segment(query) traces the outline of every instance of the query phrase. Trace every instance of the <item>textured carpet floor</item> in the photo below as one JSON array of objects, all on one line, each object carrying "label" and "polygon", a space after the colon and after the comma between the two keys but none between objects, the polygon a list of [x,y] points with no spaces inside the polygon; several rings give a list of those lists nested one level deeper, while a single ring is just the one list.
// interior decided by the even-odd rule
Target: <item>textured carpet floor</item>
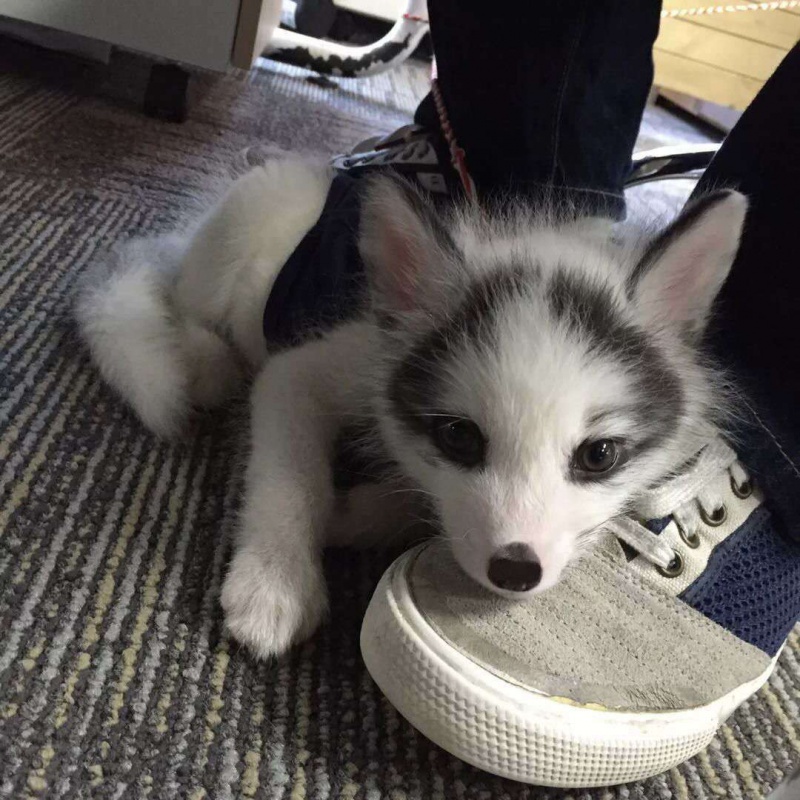
[{"label": "textured carpet floor", "polygon": [[[364,670],[357,647],[360,618],[387,557],[334,552],[326,561],[332,596],[332,621],[308,643],[275,663],[257,664],[221,635],[218,591],[229,552],[230,521],[237,502],[230,414],[201,419],[194,437],[175,447],[149,436],[116,397],[105,388],[76,340],[68,299],[76,281],[97,251],[127,236],[168,229],[209,179],[225,173],[242,148],[258,142],[332,153],[365,136],[403,123],[424,85],[424,70],[407,72],[333,90],[310,85],[293,69],[272,69],[249,80],[204,80],[190,122],[178,126],[147,120],[121,99],[100,99],[84,91],[98,76],[55,65],[49,71],[36,59],[23,70],[7,63],[0,81],[0,795],[4,798],[288,798],[390,800],[572,798],[758,798],[766,794],[799,759],[798,704],[800,643],[794,635],[769,685],[728,722],[706,752],[676,770],[644,783],[598,791],[550,792],[493,778],[454,759],[417,734],[381,696]],[[647,117],[649,143],[660,140],[658,114]]]}]

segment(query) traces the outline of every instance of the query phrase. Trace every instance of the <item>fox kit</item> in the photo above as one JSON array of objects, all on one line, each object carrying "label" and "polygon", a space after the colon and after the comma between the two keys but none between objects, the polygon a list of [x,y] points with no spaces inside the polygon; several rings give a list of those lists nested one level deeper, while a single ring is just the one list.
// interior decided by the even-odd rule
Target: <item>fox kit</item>
[{"label": "fox kit", "polygon": [[[186,231],[159,239],[128,242],[109,257],[79,292],[76,309],[81,331],[102,374],[155,433],[178,434],[193,408],[219,405],[251,374],[249,459],[234,555],[221,594],[228,630],[262,658],[278,653],[312,633],[327,611],[320,551],[328,544],[373,542],[403,528],[423,504],[464,570],[478,582],[504,596],[524,598],[555,585],[565,567],[607,521],[624,513],[643,492],[690,460],[714,434],[719,382],[699,348],[709,310],[732,265],[745,215],[746,200],[734,191],[719,192],[694,202],[661,234],[631,241],[609,236],[609,225],[518,205],[495,215],[472,207],[442,209],[400,179],[383,176],[356,187],[361,223],[344,247],[345,274],[339,279],[317,257],[304,276],[295,259],[313,233],[324,251],[326,231],[316,224],[338,184],[326,167],[286,158],[267,162],[240,178],[210,212]],[[275,340],[266,335],[304,281],[318,310],[306,317],[291,310],[293,323]],[[372,482],[341,481],[338,466],[345,462]],[[345,301],[329,296],[339,286]]]}]

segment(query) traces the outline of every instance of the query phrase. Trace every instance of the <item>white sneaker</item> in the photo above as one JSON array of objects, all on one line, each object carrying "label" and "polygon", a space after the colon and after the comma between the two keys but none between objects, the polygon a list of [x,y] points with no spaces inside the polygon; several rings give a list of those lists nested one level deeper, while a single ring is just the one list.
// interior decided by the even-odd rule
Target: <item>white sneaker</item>
[{"label": "white sneaker", "polygon": [[767,680],[789,632],[800,615],[800,544],[787,540],[732,450],[719,440],[706,447],[687,471],[653,492],[638,510],[647,526],[630,519],[612,523],[596,549],[568,569],[561,584],[527,602],[513,602],[490,593],[463,574],[446,548],[430,543],[402,555],[384,575],[372,599],[362,629],[361,645],[366,667],[393,705],[420,731],[449,752],[484,770],[520,781],[559,787],[601,786],[642,779],[660,773],[696,754],[710,742],[720,724]]}]

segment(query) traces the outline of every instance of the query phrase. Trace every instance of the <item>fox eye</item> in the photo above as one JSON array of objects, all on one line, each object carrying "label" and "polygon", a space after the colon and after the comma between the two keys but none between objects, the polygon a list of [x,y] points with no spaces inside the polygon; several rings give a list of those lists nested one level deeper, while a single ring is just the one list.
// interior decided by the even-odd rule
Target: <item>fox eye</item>
[{"label": "fox eye", "polygon": [[579,446],[573,457],[573,471],[579,475],[590,478],[608,473],[620,462],[621,446],[613,439],[599,439],[592,441],[588,441]]},{"label": "fox eye", "polygon": [[458,417],[441,417],[437,422],[432,434],[433,441],[440,451],[450,460],[464,467],[474,467],[483,461],[486,445],[485,437],[478,426],[470,420]]}]

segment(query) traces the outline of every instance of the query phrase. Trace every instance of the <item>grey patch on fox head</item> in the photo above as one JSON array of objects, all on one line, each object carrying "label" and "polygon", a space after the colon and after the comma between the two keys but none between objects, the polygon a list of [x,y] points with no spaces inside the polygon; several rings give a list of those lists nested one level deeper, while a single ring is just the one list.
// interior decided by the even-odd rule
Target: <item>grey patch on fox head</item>
[{"label": "grey patch on fox head", "polygon": [[524,286],[536,278],[534,274],[527,275],[521,268],[512,267],[499,270],[473,284],[459,307],[440,325],[427,334],[414,346],[395,371],[389,383],[388,396],[390,407],[410,432],[420,435],[430,435],[435,417],[429,415],[447,410],[439,408],[438,366],[450,356],[454,349],[467,340],[483,340],[489,337],[500,309],[508,300],[522,291]]},{"label": "grey patch on fox head", "polygon": [[619,362],[634,378],[636,393],[630,408],[641,424],[650,434],[638,442],[629,453],[630,458],[657,446],[676,430],[683,409],[684,399],[680,380],[659,350],[649,340],[646,333],[623,319],[619,304],[607,288],[582,276],[559,272],[551,280],[547,288],[548,305],[554,319],[566,325],[570,331],[588,341],[591,351]]},{"label": "grey patch on fox head", "polygon": [[640,359],[647,345],[646,338],[643,333],[632,326],[623,319],[619,305],[612,295],[609,289],[584,277],[560,271],[549,282],[546,295],[549,308],[554,319],[565,324],[572,333],[584,336],[597,351],[612,353],[624,359]]},{"label": "grey patch on fox head", "polygon": [[[635,395],[626,402],[627,408],[647,434],[636,442],[629,443],[629,460],[659,445],[676,431],[684,406],[684,395],[680,380],[657,347],[652,344],[646,333],[625,320],[617,303],[608,289],[585,278],[567,273],[559,273],[549,281],[545,291],[546,301],[555,321],[563,323],[577,336],[589,343],[590,351],[615,361],[633,377]],[[388,397],[393,414],[415,435],[431,435],[437,413],[446,413],[439,400],[441,365],[467,340],[484,343],[491,340],[491,333],[504,305],[510,300],[521,295],[539,280],[539,272],[510,267],[499,270],[473,285],[455,312],[414,346],[393,374],[388,387]]]}]

